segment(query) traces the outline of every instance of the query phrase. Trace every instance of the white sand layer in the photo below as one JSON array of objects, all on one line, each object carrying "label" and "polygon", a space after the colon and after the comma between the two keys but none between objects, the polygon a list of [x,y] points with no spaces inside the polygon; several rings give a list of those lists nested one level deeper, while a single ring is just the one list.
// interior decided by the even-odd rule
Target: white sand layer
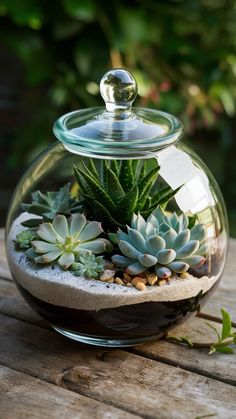
[{"label": "white sand layer", "polygon": [[63,271],[56,265],[37,265],[28,260],[23,252],[15,250],[14,242],[15,236],[23,229],[21,222],[29,217],[29,214],[23,214],[16,219],[11,228],[8,238],[7,249],[9,265],[13,276],[19,284],[34,296],[44,301],[55,305],[78,309],[91,310],[97,310],[147,302],[161,302],[176,301],[194,297],[201,291],[205,294],[213,285],[219,279],[220,275],[209,277],[205,276],[200,278],[196,278],[190,275],[184,281],[176,277],[165,285],[161,286],[148,286],[146,290],[141,292],[136,289],[82,277],[78,277],[68,271]]}]

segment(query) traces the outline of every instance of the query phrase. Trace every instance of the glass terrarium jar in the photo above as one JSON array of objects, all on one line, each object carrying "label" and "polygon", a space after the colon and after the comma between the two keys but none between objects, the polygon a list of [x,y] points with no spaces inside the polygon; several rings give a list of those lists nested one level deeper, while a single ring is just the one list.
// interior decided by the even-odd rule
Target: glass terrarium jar
[{"label": "glass terrarium jar", "polygon": [[188,148],[179,141],[183,133],[183,128],[179,120],[169,114],[151,109],[131,108],[137,93],[136,83],[132,75],[123,69],[115,69],[105,74],[101,82],[101,92],[107,107],[81,110],[64,115],[55,123],[54,132],[59,141],[49,148],[34,161],[21,180],[15,192],[8,215],[6,241],[9,265],[18,288],[31,307],[52,325],[54,329],[66,336],[79,341],[107,346],[128,346],[161,337],[164,333],[198,311],[218,285],[225,262],[227,247],[227,219],[223,200],[215,180],[199,158]]}]

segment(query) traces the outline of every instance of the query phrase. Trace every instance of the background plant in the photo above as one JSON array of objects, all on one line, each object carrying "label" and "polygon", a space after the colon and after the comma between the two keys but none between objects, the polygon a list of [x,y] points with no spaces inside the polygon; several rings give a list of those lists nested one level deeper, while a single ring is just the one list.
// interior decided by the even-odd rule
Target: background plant
[{"label": "background plant", "polygon": [[108,8],[105,0],[83,0],[0,0],[1,82],[0,86],[2,102],[1,120],[2,134],[0,142],[2,159],[0,188],[6,190],[6,173],[12,172],[9,188],[14,187],[19,174],[35,154],[52,140],[51,127],[55,119],[65,111],[102,104],[98,89],[99,80],[108,68],[124,66],[134,73],[139,85],[140,96],[135,105],[152,106],[176,114],[184,122],[189,141],[209,165],[223,189],[230,212],[231,228],[236,234],[236,191],[235,187],[236,175],[234,160],[236,145],[234,138],[236,88],[235,84],[236,68],[236,0],[127,0],[111,0]]}]

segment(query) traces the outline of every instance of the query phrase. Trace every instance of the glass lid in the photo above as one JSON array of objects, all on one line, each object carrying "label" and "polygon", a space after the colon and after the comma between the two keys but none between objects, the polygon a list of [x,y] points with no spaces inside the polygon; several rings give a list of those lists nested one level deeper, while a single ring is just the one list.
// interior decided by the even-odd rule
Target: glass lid
[{"label": "glass lid", "polygon": [[82,150],[86,149],[107,152],[112,149],[122,150],[127,152],[127,149],[153,151],[161,148],[178,140],[183,135],[183,127],[180,121],[170,114],[153,109],[132,107],[132,104],[136,97],[138,92],[137,84],[135,78],[127,71],[123,69],[113,69],[105,74],[100,83],[100,92],[105,102],[106,108],[101,107],[79,110],[65,114],[57,120],[54,126],[54,135],[69,148]]}]

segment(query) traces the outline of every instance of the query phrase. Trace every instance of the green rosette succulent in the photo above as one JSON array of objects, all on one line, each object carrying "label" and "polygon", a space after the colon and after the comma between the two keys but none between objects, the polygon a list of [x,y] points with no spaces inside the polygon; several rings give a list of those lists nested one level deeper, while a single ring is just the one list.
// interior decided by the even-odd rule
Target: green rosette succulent
[{"label": "green rosette succulent", "polygon": [[[75,199],[71,197],[70,190],[71,184],[69,183],[62,187],[57,191],[50,191],[45,193],[45,194],[40,191],[36,191],[31,194],[32,202],[28,204],[29,203],[22,203],[21,208],[25,211],[42,217],[44,221],[52,221],[55,216],[59,214],[68,216],[78,211],[79,207],[78,203]],[[37,226],[43,221],[39,218],[35,218],[26,221],[21,224],[27,227],[32,227]]]},{"label": "green rosette succulent", "polygon": [[16,235],[16,237],[15,244],[17,249],[22,250],[26,250],[30,248],[31,247],[31,243],[35,238],[36,240],[37,234],[36,229],[25,229]]},{"label": "green rosette succulent", "polygon": [[154,269],[158,277],[162,278],[166,278],[170,277],[172,273],[184,273],[190,268],[196,268],[205,262],[204,252],[205,228],[203,224],[196,224],[192,228],[188,228],[189,220],[185,213],[179,216],[175,213],[169,215],[159,206],[146,220],[139,214],[133,214],[131,224],[131,228],[127,226],[127,233],[120,230],[117,234],[119,248],[123,255],[114,255],[112,258],[113,263],[119,267],[125,269],[128,274],[137,275],[142,273],[151,268]]},{"label": "green rosette succulent", "polygon": [[71,269],[75,275],[79,276],[83,276],[89,278],[95,278],[95,279],[103,272],[104,268],[104,263],[103,256],[97,256],[97,258],[94,254],[90,253],[86,253],[82,254],[79,254],[76,258],[75,262],[71,265]]},{"label": "green rosette succulent", "polygon": [[110,250],[111,243],[107,239],[97,237],[103,232],[100,222],[94,221],[87,221],[84,214],[74,214],[68,219],[63,215],[59,215],[55,216],[52,223],[42,223],[39,227],[37,234],[39,240],[33,240],[31,243],[33,247],[26,251],[26,255],[37,263],[42,264],[47,264],[56,261],[62,268],[67,269],[74,263],[77,255],[88,252],[95,254],[100,254]]}]

